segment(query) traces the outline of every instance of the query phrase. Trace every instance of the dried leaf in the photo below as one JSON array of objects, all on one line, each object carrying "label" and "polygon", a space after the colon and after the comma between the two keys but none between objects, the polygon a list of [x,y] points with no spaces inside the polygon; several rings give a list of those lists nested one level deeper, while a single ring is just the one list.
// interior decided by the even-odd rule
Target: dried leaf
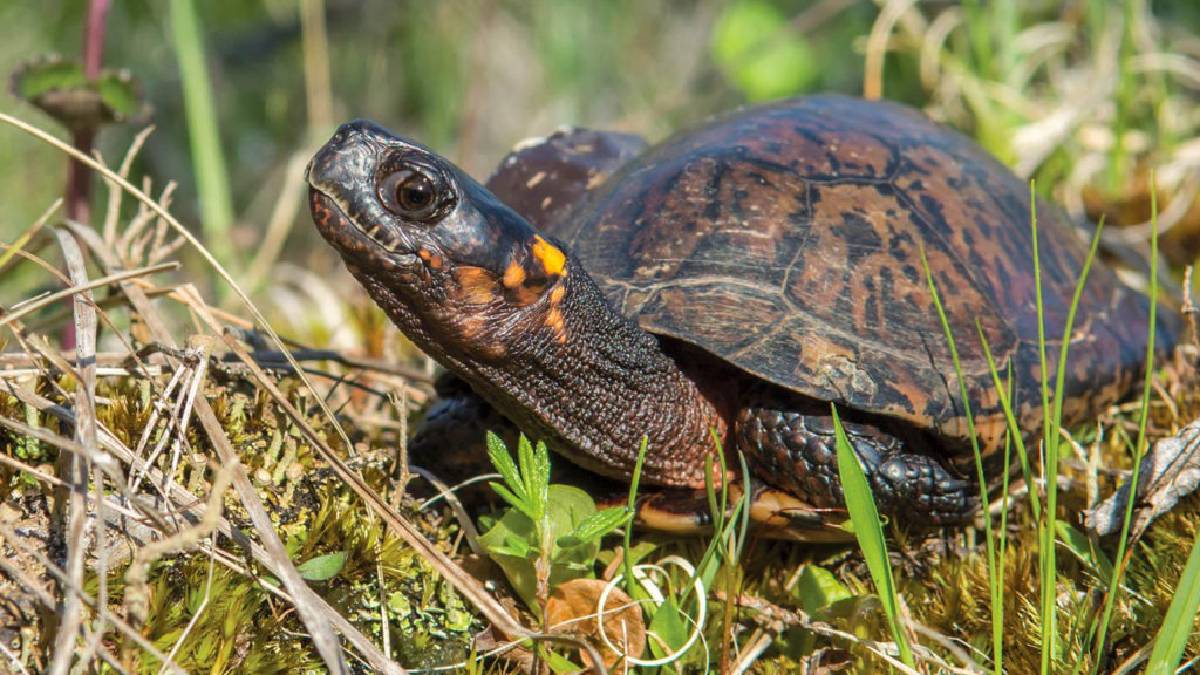
[{"label": "dried leaf", "polygon": [[[1138,537],[1153,520],[1171,510],[1180,500],[1200,487],[1200,420],[1195,420],[1184,427],[1174,436],[1158,441],[1142,460],[1137,498],[1131,531],[1134,538]],[[1087,529],[1101,536],[1112,534],[1120,529],[1130,491],[1127,481],[1111,496],[1084,514],[1084,524]]]},{"label": "dried leaf", "polygon": [[[553,631],[577,635],[589,640],[600,650],[609,671],[618,674],[626,672],[626,664],[619,654],[606,647],[598,632],[595,617],[606,582],[594,579],[575,579],[556,586],[546,605],[546,624]],[[623,650],[628,649],[628,654],[636,658],[640,656],[646,645],[646,632],[641,610],[621,589],[613,588],[605,600],[603,624],[609,641]],[[581,649],[580,654],[581,661],[590,667],[591,661]]]}]

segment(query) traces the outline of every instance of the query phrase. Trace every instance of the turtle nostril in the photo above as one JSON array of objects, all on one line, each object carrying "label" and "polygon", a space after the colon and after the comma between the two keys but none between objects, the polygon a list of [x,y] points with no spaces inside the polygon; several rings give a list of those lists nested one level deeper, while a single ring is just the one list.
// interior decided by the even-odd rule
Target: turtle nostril
[{"label": "turtle nostril", "polygon": [[327,185],[336,180],[339,150],[342,145],[335,137],[319,149],[309,162],[305,174],[310,185],[318,186]]}]

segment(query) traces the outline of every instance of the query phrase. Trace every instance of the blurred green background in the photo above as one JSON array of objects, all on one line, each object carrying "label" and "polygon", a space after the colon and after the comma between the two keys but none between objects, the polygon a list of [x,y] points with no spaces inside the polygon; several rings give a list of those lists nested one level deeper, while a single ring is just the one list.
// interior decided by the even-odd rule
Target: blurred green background
[{"label": "blurred green background", "polygon": [[[252,246],[259,223],[270,211],[290,155],[331,131],[331,125],[351,117],[368,117],[431,145],[482,178],[515,141],[570,123],[627,129],[657,137],[682,124],[740,103],[744,96],[719,73],[708,43],[723,3],[626,0],[600,2],[467,0],[456,2],[361,0],[322,2],[328,36],[328,66],[332,119],[312,119],[306,85],[301,4],[295,0],[197,2],[236,219],[238,244]],[[138,173],[180,181],[175,211],[188,224],[199,220],[177,56],[171,34],[169,1],[115,0],[109,15],[104,64],[129,69],[141,83],[157,128],[142,154]],[[856,91],[861,79],[861,58],[851,56],[850,43],[868,29],[877,9],[871,3],[838,3],[846,6],[781,61],[782,82],[749,85],[794,91],[810,88]],[[0,239],[11,242],[62,190],[63,158],[56,152],[11,129],[0,144],[0,200],[9,205],[0,218]],[[10,73],[27,58],[53,51],[75,59],[80,53],[86,3],[77,1],[0,3],[0,25],[17,26],[0,46],[0,71]],[[779,27],[811,3],[791,2],[752,4],[751,30]],[[116,164],[138,127],[123,125],[106,129],[99,144],[110,164]],[[47,117],[8,93],[0,99],[0,109],[58,132]],[[744,33],[725,40],[725,51],[737,50]],[[315,241],[303,232],[298,241]]]},{"label": "blurred green background", "polygon": [[[482,179],[516,141],[568,124],[630,130],[653,138],[738,104],[821,90],[861,94],[873,68],[884,97],[910,102],[978,137],[989,149],[1067,203],[1081,217],[1131,206],[1124,219],[1139,223],[1147,169],[1164,166],[1172,195],[1199,174],[1196,147],[1200,77],[1200,4],[1194,0],[892,2],[861,0],[529,0],[251,0],[244,2],[114,0],[108,16],[103,64],[129,70],[139,81],[156,126],[132,174],[152,177],[158,191],[170,179],[179,183],[172,210],[241,269],[261,245],[268,221],[287,216],[280,259],[322,269],[334,262],[309,225],[300,203],[279,204],[307,156],[340,120],[365,116],[430,145]],[[198,192],[180,69],[181,38],[171,14],[194,6],[213,100],[233,223],[227,235],[206,227],[205,198]],[[66,161],[60,153],[9,127],[0,127],[0,240],[11,243],[62,190]],[[0,46],[0,71],[11,73],[31,57],[53,52],[80,57],[86,1],[0,2],[0,24],[9,27]],[[115,166],[141,124],[119,124],[104,130],[97,147]],[[34,107],[5,92],[0,108],[62,136],[61,127]],[[103,213],[104,189],[97,183],[92,212]]]}]

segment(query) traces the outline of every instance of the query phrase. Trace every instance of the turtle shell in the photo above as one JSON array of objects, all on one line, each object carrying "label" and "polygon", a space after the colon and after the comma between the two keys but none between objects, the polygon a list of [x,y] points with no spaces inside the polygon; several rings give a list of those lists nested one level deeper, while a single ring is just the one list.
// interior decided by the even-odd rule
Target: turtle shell
[{"label": "turtle shell", "polygon": [[[1002,445],[1004,419],[979,335],[983,334],[1002,373],[1010,367],[1017,391],[1017,411],[1024,429],[1038,428],[1041,406],[1030,187],[966,137],[934,123],[917,111],[894,104],[823,95],[746,109],[668,140],[624,167],[556,232],[603,288],[612,303],[648,331],[692,344],[749,374],[814,399],[902,420],[952,439],[967,439],[967,428],[951,355],[920,258],[924,251],[953,332],[980,438],[986,452]],[[1063,420],[1073,424],[1128,392],[1141,376],[1148,328],[1148,301],[1122,284],[1112,271],[1096,262],[1087,279],[1070,339]],[[1055,205],[1038,201],[1037,218],[1047,357],[1052,381],[1071,298],[1087,252],[1085,242]],[[1174,341],[1170,321],[1163,321],[1163,347]]]},{"label": "turtle shell", "polygon": [[520,142],[502,161],[486,183],[487,189],[520,214],[544,234],[558,235],[557,227],[590,191],[601,185],[618,169],[647,148],[646,142],[638,136],[624,133],[577,128],[562,128],[545,137],[530,138]]}]

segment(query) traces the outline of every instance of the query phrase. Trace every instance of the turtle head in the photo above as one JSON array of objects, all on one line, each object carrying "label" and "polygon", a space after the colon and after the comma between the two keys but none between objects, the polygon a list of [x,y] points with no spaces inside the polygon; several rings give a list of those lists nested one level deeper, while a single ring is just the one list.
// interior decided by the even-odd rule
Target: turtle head
[{"label": "turtle head", "polygon": [[320,232],[336,249],[378,303],[403,324],[398,314],[422,322],[419,331],[437,333],[436,339],[476,340],[486,328],[502,322],[510,332],[516,328],[514,317],[551,296],[561,300],[563,291],[553,292],[556,282],[566,275],[567,259],[562,249],[540,236],[527,222],[459,168],[422,145],[394,135],[369,121],[355,121],[343,124],[313,158],[307,169],[312,217]]}]

